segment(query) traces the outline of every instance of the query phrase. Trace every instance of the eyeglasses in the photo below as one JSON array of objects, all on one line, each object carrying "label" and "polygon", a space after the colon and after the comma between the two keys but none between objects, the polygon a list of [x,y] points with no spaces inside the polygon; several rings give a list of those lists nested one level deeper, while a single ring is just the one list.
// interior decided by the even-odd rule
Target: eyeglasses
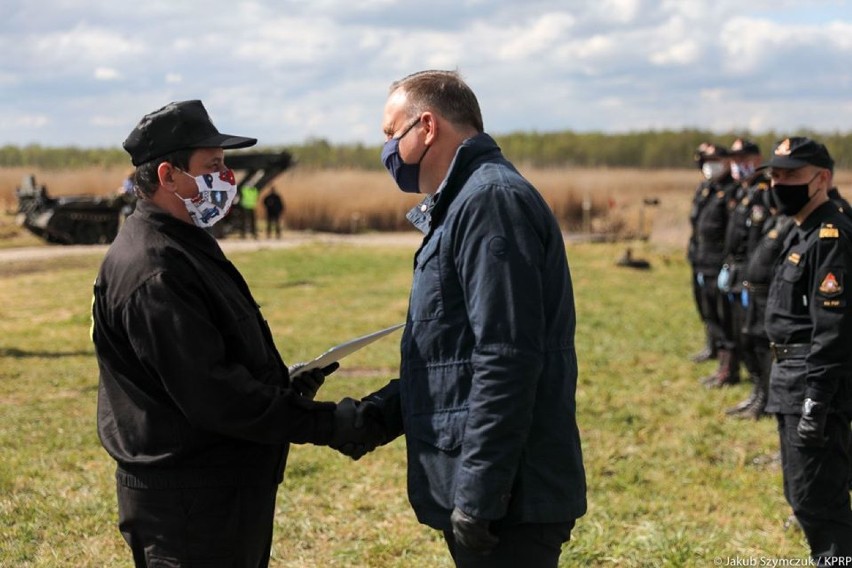
[{"label": "eyeglasses", "polygon": [[391,137],[400,140],[415,126],[421,121],[422,117],[419,116],[413,120],[404,130],[399,136],[393,136]]}]

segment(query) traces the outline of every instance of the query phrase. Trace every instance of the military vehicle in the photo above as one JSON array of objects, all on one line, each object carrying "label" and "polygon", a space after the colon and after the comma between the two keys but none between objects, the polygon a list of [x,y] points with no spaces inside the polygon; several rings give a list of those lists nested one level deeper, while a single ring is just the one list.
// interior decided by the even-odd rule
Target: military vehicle
[{"label": "military vehicle", "polygon": [[[125,193],[108,196],[72,196],[50,197],[44,185],[38,185],[33,174],[25,177],[16,193],[18,201],[17,222],[34,234],[51,243],[66,244],[86,244],[109,243],[114,239],[124,218],[132,212],[136,198],[131,194]],[[288,152],[272,153],[246,152],[226,154],[226,163],[238,176],[238,190],[249,184],[261,190],[281,173],[293,165],[292,156]],[[240,229],[243,210],[237,206],[238,198],[229,215],[214,227],[216,237],[223,237]]]}]

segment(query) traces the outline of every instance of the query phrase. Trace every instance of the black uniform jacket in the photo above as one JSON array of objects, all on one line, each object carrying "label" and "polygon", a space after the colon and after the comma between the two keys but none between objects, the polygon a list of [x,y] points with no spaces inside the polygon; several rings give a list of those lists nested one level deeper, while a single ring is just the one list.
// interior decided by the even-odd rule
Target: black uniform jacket
[{"label": "black uniform jacket", "polygon": [[787,238],[770,287],[765,321],[768,338],[778,345],[804,346],[802,357],[781,357],[773,364],[767,412],[800,414],[803,401],[807,398],[826,403],[833,411],[852,411],[852,350],[849,345],[852,334],[852,299],[847,288],[852,258],[852,222],[833,202],[827,202],[810,214],[800,226],[793,228]]},{"label": "black uniform jacket", "polygon": [[695,223],[695,232],[694,269],[708,276],[714,276],[718,274],[725,260],[725,240],[728,221],[731,212],[737,205],[736,194],[740,186],[728,175],[709,184],[704,190],[707,194],[706,200],[698,213]]},{"label": "black uniform jacket", "polygon": [[104,448],[118,463],[118,482],[135,487],[162,487],[280,483],[290,442],[327,443],[331,435],[334,405],[306,400],[290,389],[287,369],[273,343],[269,328],[240,273],[224,256],[215,239],[201,229],[175,218],[142,199],[107,252],[94,287],[92,336],[99,364],[98,431]]},{"label": "black uniform jacket", "polygon": [[[748,293],[746,313],[742,331],[749,335],[766,339],[765,317],[769,286],[771,282],[778,258],[783,250],[786,237],[795,225],[792,218],[786,216],[774,215],[760,222],[760,229],[766,229],[761,239],[752,245],[750,236],[748,260],[743,272],[744,285]],[[756,207],[752,211],[753,217],[758,211],[760,216],[768,214]],[[750,232],[756,226],[752,225]]]}]

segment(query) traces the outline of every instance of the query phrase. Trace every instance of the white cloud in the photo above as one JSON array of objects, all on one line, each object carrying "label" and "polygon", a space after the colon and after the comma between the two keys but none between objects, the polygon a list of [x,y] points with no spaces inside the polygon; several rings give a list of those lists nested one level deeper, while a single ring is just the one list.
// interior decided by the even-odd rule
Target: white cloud
[{"label": "white cloud", "polygon": [[523,130],[628,130],[652,126],[722,128],[729,124],[780,130],[802,126],[836,129],[852,126],[852,111],[847,94],[852,87],[852,12],[844,3],[817,0],[804,5],[794,0],[715,0],[711,3],[674,0],[602,0],[598,2],[551,0],[433,0],[428,11],[402,0],[328,0],[272,2],[257,0],[234,3],[223,0],[149,0],[138,5],[101,0],[42,0],[38,3],[8,0],[0,27],[0,144],[36,141],[47,144],[117,145],[142,115],[172,100],[202,98],[220,129],[257,136],[265,144],[297,143],[310,136],[341,142],[379,143],[380,114],[388,84],[395,79],[424,68],[458,68],[478,94],[489,130],[495,133]]},{"label": "white cloud", "polygon": [[106,81],[115,80],[120,78],[119,72],[115,69],[108,67],[97,67],[94,72],[94,78],[98,80]]},{"label": "white cloud", "polygon": [[556,12],[541,15],[538,19],[530,24],[524,23],[501,33],[501,30],[492,30],[497,38],[507,37],[512,38],[507,41],[502,41],[498,52],[501,59],[512,61],[522,61],[539,54],[556,44],[569,33],[575,22],[575,18],[569,14]]},{"label": "white cloud", "polygon": [[16,115],[2,114],[0,117],[0,130],[13,129],[39,129],[49,124],[52,120],[46,114],[26,114]]},{"label": "white cloud", "polygon": [[45,66],[57,68],[70,65],[75,66],[98,64],[120,60],[123,56],[142,54],[145,50],[141,44],[127,39],[119,32],[93,27],[87,24],[79,24],[70,30],[40,35],[31,38],[31,60]]},{"label": "white cloud", "polygon": [[105,115],[98,115],[90,118],[89,122],[92,126],[99,127],[106,127],[110,128],[123,126],[125,124],[125,120],[123,116],[119,116],[113,115],[109,116]]},{"label": "white cloud", "polygon": [[629,23],[635,20],[639,13],[641,4],[639,0],[602,0],[596,3],[595,2],[596,12],[599,17],[612,22],[622,24]]}]

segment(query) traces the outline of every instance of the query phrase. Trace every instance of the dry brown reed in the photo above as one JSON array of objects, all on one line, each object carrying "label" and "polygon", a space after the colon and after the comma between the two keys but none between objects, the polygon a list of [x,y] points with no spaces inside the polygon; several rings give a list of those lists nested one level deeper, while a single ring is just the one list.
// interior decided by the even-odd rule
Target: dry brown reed
[{"label": "dry brown reed", "polygon": [[[669,244],[683,244],[689,229],[687,219],[693,192],[700,178],[697,170],[646,170],[619,168],[520,168],[522,173],[537,187],[552,208],[563,227],[570,232],[588,232],[650,237],[652,241]],[[421,196],[400,193],[385,171],[343,170],[314,170],[296,167],[278,177],[273,183],[285,199],[287,207],[285,218],[288,229],[340,232],[393,231],[411,229],[404,214],[419,201]],[[25,174],[34,173],[38,182],[46,185],[50,195],[105,195],[115,192],[128,172],[125,168],[99,168],[94,167],[63,171],[44,171],[15,168],[0,168],[0,203],[7,212],[15,207],[14,191]],[[852,184],[852,171],[839,171],[835,180],[842,192]],[[656,199],[657,204],[647,205],[645,200]],[[262,204],[258,215],[263,217]]]}]

